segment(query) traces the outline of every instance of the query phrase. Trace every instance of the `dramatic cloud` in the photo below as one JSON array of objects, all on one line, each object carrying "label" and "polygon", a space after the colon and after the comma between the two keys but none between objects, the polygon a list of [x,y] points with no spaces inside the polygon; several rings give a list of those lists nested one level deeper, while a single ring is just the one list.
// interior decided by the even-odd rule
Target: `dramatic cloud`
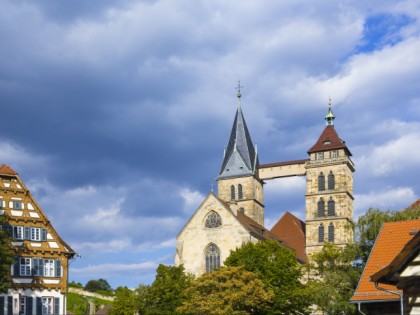
[{"label": "dramatic cloud", "polygon": [[[420,162],[420,96],[417,89],[420,84],[420,8],[412,1],[385,0],[374,4],[349,0],[335,2],[277,1],[203,1],[120,0],[58,2],[50,0],[40,2],[0,0],[0,99],[2,131],[0,138],[0,163],[7,163],[18,172],[65,241],[82,255],[71,264],[70,280],[86,282],[89,278],[106,277],[114,287],[121,285],[135,286],[153,281],[155,267],[160,263],[172,264],[177,234],[208,193],[217,190],[217,177],[237,105],[235,88],[239,79],[243,86],[241,104],[253,141],[258,142],[259,161],[266,163],[307,158],[307,151],[316,141],[324,127],[324,118],[330,96],[332,100],[336,129],[351,150],[355,164],[355,214],[360,216],[368,207],[397,209],[410,205],[420,194],[420,185],[415,177]],[[266,225],[271,227],[286,210],[305,219],[305,178],[297,177],[270,182],[265,185]]]}]

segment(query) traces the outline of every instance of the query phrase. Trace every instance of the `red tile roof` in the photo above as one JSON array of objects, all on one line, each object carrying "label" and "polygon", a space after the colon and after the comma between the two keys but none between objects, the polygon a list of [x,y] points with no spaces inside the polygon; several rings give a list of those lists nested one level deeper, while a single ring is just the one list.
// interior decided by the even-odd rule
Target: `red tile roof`
[{"label": "red tile roof", "polygon": [[408,207],[403,211],[412,211],[416,209],[420,208],[420,199],[419,199],[414,202]]},{"label": "red tile roof", "polygon": [[[371,276],[390,264],[393,260],[401,251],[404,247],[415,235],[409,233],[420,228],[420,219],[404,221],[384,223],[375,243],[355,292],[351,300],[353,302],[372,302],[382,300],[391,301],[400,299],[397,295],[378,290],[370,279]],[[393,291],[399,291],[396,287],[392,285],[381,284],[380,286]]]},{"label": "red tile roof", "polygon": [[308,259],[305,248],[306,244],[305,239],[305,223],[289,212],[286,212],[273,227],[270,232],[278,237],[291,248],[295,250],[297,257],[304,263],[308,263]]},{"label": "red tile roof", "polygon": [[333,126],[326,126],[324,130],[315,145],[311,147],[308,151],[308,154],[316,152],[332,150],[339,149],[345,149],[349,156],[353,155],[351,153],[345,144],[345,142],[341,139],[339,137]]},{"label": "red tile roof", "polygon": [[5,164],[4,164],[0,166],[0,174],[13,175],[17,175],[17,173],[7,165]]}]

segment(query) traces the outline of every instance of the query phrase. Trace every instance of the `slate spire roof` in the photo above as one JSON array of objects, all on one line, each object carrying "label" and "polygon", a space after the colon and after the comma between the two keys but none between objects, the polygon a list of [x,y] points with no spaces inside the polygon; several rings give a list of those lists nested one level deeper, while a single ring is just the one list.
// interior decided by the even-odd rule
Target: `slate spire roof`
[{"label": "slate spire roof", "polygon": [[227,147],[224,156],[220,172],[219,173],[218,179],[225,178],[245,176],[254,175],[258,169],[259,164],[257,152],[254,146],[244,118],[240,104],[241,95],[238,88],[238,107]]}]

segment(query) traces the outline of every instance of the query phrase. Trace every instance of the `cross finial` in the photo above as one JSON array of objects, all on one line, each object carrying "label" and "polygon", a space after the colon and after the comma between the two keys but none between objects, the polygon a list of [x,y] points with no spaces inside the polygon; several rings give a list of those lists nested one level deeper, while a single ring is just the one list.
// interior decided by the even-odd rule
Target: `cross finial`
[{"label": "cross finial", "polygon": [[241,106],[240,100],[241,96],[240,88],[244,86],[241,86],[240,81],[239,79],[238,82],[238,86],[236,88],[238,92],[237,91],[238,105],[239,109]]}]

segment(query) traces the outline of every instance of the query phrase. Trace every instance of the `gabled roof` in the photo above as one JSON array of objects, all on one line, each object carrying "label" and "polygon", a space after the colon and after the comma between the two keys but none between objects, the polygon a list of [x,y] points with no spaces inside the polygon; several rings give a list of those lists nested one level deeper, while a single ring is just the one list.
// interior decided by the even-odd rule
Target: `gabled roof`
[{"label": "gabled roof", "polygon": [[[388,266],[377,272],[371,276],[371,280],[375,282],[376,281],[383,283],[391,284],[395,285],[399,282],[399,278],[404,276],[401,273],[410,263],[412,261],[420,254],[420,226],[418,230],[413,232],[415,236],[405,245],[401,251],[391,262]],[[415,283],[420,283],[420,275],[416,274],[412,275],[412,278],[417,277],[417,282]]]},{"label": "gabled roof", "polygon": [[241,108],[238,107],[229,140],[228,145],[226,149],[218,179],[223,178],[242,176],[254,175],[258,169],[259,165],[258,157],[245,121]]},{"label": "gabled roof", "polygon": [[[393,260],[401,251],[404,247],[414,236],[412,232],[420,228],[420,219],[404,221],[384,223],[375,243],[355,292],[351,300],[353,302],[362,302],[364,303],[382,301],[394,301],[400,299],[397,295],[389,293],[376,289],[373,281],[371,281],[371,276],[390,264]],[[394,285],[387,285],[385,284],[380,286],[393,291],[399,291]]]},{"label": "gabled roof", "polygon": [[326,151],[339,149],[343,149],[346,151],[347,155],[351,156],[352,155],[345,143],[338,135],[333,125],[330,125],[325,127],[324,131],[323,131],[318,140],[307,152],[308,154],[322,151]]},{"label": "gabled roof", "polygon": [[4,164],[0,166],[0,174],[11,175],[17,175],[17,173],[7,165],[5,164]]},{"label": "gabled roof", "polygon": [[410,206],[403,210],[404,211],[413,211],[420,208],[420,199],[417,200],[410,205]]},{"label": "gabled roof", "polygon": [[308,263],[308,259],[305,248],[306,244],[305,237],[305,223],[291,213],[287,211],[278,221],[271,229],[271,233],[275,234],[279,238],[291,248],[294,249],[299,260],[300,260],[304,263]]}]

